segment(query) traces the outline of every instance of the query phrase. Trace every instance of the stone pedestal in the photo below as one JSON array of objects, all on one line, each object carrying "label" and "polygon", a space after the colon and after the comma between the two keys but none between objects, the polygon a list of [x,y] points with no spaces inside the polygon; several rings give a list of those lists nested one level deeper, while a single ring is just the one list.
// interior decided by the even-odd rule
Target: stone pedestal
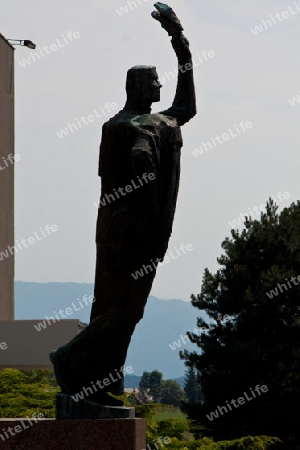
[{"label": "stone pedestal", "polygon": [[0,419],[0,446],[1,450],[99,450],[146,450],[146,424],[144,419],[98,419],[92,420],[86,419],[76,420],[38,419],[40,420],[17,419]]},{"label": "stone pedestal", "polygon": [[71,395],[61,393],[56,395],[56,419],[106,419],[110,418],[135,419],[135,407],[125,407],[109,406],[103,405],[84,399],[75,401]]}]

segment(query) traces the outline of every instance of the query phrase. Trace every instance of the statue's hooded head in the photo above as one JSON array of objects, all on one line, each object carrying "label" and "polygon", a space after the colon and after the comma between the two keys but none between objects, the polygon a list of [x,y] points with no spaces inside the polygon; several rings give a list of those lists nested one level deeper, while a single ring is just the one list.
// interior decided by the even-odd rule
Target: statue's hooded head
[{"label": "statue's hooded head", "polygon": [[139,104],[157,102],[160,100],[160,88],[163,86],[159,83],[156,67],[152,66],[147,66],[139,65],[133,67],[128,70],[126,82],[127,102],[131,104]]}]

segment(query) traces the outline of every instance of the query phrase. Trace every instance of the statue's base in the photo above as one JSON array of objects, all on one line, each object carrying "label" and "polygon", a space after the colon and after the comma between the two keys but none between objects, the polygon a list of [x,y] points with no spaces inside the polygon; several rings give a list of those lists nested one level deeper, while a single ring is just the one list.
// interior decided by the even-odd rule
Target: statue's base
[{"label": "statue's base", "polygon": [[132,407],[108,406],[99,404],[85,399],[81,400],[75,401],[71,395],[63,394],[57,394],[56,399],[56,415],[57,419],[95,419],[118,418],[129,418],[133,419],[135,416],[135,409]]},{"label": "statue's base", "polygon": [[114,419],[92,420],[67,420],[45,419],[32,420],[24,419],[0,419],[0,450],[75,450],[142,450],[146,449],[146,427],[144,419]]}]

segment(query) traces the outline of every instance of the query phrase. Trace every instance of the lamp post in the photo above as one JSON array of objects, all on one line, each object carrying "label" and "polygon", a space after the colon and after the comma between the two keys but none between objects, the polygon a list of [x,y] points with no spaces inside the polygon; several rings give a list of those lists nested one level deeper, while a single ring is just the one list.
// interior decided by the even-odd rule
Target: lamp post
[{"label": "lamp post", "polygon": [[14,45],[18,45],[25,46],[31,49],[35,49],[36,47],[36,45],[30,40],[25,40],[11,39],[7,39],[10,43],[10,41],[14,41],[16,42],[11,42],[13,46]]}]

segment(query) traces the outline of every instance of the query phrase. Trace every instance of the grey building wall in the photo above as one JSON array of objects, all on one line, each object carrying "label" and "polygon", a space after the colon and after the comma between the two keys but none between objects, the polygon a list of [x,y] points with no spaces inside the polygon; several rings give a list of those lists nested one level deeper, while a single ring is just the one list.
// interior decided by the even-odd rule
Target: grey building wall
[{"label": "grey building wall", "polygon": [[[79,320],[62,320],[58,322],[49,324],[44,320],[29,320],[25,321],[20,320],[12,322],[0,322],[0,370],[3,368],[28,369],[52,369],[53,367],[48,356],[50,352],[69,341],[81,331]],[[42,321],[44,324],[45,328],[38,326]]]},{"label": "grey building wall", "polygon": [[8,250],[8,246],[12,247],[14,244],[14,165],[7,158],[9,154],[14,155],[14,50],[13,48],[0,33],[0,320],[13,320],[14,316],[14,255],[9,253],[7,257],[2,254]]},{"label": "grey building wall", "polygon": [[49,358],[49,352],[72,339],[83,328],[78,320],[65,320],[49,325],[38,332],[34,325],[38,326],[39,321],[14,321],[14,162],[12,157],[14,154],[14,49],[0,33],[0,370],[5,367],[30,369],[43,368],[53,368]]}]

